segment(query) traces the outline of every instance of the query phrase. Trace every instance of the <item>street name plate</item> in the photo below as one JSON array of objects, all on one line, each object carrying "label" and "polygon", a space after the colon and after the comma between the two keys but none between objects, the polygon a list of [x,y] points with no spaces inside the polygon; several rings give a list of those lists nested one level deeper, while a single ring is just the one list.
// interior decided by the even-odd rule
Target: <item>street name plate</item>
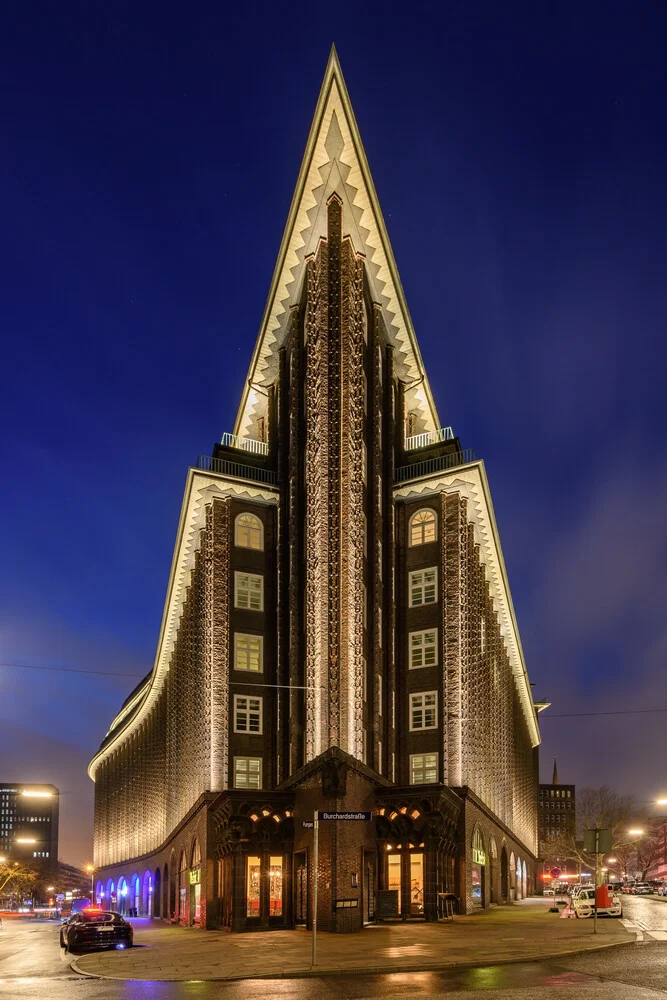
[{"label": "street name plate", "polygon": [[371,812],[338,812],[318,811],[317,815],[318,821],[365,821],[367,822],[371,820]]}]

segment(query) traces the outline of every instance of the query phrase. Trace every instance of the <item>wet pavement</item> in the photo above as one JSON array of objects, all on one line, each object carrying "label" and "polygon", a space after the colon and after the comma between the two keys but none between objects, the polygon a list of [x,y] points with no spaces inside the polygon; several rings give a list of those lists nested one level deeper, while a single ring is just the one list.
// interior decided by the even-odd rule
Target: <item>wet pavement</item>
[{"label": "wet pavement", "polygon": [[[81,978],[69,969],[69,959],[58,946],[58,927],[6,921],[0,936],[0,999],[5,1000],[180,1000],[309,1000],[359,1000],[374,998],[393,1000],[412,997],[429,1000],[441,997],[457,1000],[489,992],[489,1000],[647,1000],[667,997],[667,942],[651,939],[645,934],[641,944],[632,944],[546,962],[528,962],[440,972],[412,972],[375,975],[337,976],[305,979],[249,980],[230,982],[170,982],[94,980]],[[626,906],[626,914],[658,930],[667,916],[667,906],[639,898]]]}]

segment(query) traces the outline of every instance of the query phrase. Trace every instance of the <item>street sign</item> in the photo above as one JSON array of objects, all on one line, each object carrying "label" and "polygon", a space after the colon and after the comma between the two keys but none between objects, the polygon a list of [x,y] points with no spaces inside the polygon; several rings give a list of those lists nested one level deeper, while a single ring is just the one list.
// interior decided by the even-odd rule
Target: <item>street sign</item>
[{"label": "street sign", "polygon": [[556,879],[560,877],[561,873],[562,873],[560,868],[555,867],[551,869],[550,873],[552,877],[552,878]]},{"label": "street sign", "polygon": [[305,829],[313,829],[314,825],[314,821],[304,821],[306,820],[302,821],[302,827]]},{"label": "street sign", "polygon": [[612,849],[611,829],[588,829],[584,831],[584,849],[585,853],[605,854],[609,853]]},{"label": "street sign", "polygon": [[371,820],[371,812],[336,812],[318,811],[316,818],[320,821],[365,821],[367,822]]}]

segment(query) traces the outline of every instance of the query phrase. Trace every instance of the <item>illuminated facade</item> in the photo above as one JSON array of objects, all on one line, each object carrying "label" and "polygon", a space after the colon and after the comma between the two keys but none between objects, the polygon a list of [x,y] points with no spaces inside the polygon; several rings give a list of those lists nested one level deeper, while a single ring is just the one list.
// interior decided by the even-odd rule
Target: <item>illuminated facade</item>
[{"label": "illuminated facade", "polygon": [[58,869],[59,790],[51,784],[0,783],[0,856],[10,863],[18,861],[36,869],[45,876],[54,874]]},{"label": "illuminated facade", "polygon": [[335,56],[331,54],[234,431],[188,474],[154,670],[127,699],[89,768],[96,784],[95,839],[98,890],[120,907],[188,923],[241,929],[309,924],[312,886],[313,809],[370,811],[372,822],[321,824],[318,921],[322,929],[355,930],[384,915],[437,919],[440,892],[453,891],[464,911],[521,896],[532,888],[537,847],[537,724],[483,464],[438,419],[350,103]]}]

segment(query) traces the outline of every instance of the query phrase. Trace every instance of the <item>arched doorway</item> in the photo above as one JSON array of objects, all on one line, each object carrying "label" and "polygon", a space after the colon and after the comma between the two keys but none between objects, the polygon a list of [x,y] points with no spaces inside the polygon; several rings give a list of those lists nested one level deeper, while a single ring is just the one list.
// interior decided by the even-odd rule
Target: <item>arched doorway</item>
[{"label": "arched doorway", "polygon": [[141,914],[143,916],[152,917],[152,897],[153,891],[152,876],[147,870],[144,874],[142,882],[142,891]]},{"label": "arched doorway", "polygon": [[169,919],[171,916],[169,892],[170,894],[169,865],[165,863],[163,871],[163,903],[162,912],[163,918]]},{"label": "arched doorway", "polygon": [[189,923],[199,925],[201,921],[201,853],[198,839],[195,837],[193,841],[191,853],[191,863],[189,875],[190,887],[190,896]]},{"label": "arched doorway", "polygon": [[500,890],[502,903],[507,903],[509,899],[509,869],[507,852],[504,843],[501,848],[500,866],[501,868],[501,886]]},{"label": "arched doorway", "polygon": [[121,877],[118,881],[118,910],[123,916],[127,915],[127,906],[128,886],[125,877]]},{"label": "arched doorway", "polygon": [[527,872],[525,860],[522,863],[522,872],[521,885],[522,897],[525,898],[527,897]]},{"label": "arched doorway", "polygon": [[153,910],[153,915],[158,918],[161,916],[162,899],[161,886],[161,875],[160,868],[157,867],[154,874]]},{"label": "arched doorway", "polygon": [[484,842],[480,827],[477,824],[473,829],[472,846],[471,882],[472,900],[473,906],[477,908],[483,908],[486,904],[485,867],[486,869],[486,854]]},{"label": "arched doorway", "polygon": [[517,857],[516,862],[516,891],[515,898],[519,900],[523,898],[522,889],[522,864],[521,859]]},{"label": "arched doorway", "polygon": [[490,903],[498,903],[497,896],[496,881],[498,877],[498,856],[497,845],[495,837],[491,836],[489,844],[489,855],[487,867],[488,879],[488,895]]},{"label": "arched doorway", "polygon": [[189,903],[187,893],[187,859],[185,851],[182,849],[179,862],[178,883],[179,888],[178,909],[178,917],[179,923],[188,925],[190,921],[189,918]]},{"label": "arched doorway", "polygon": [[95,888],[95,897],[94,901],[97,905],[101,905],[104,897],[104,882],[98,881]]},{"label": "arched doorway", "polygon": [[108,879],[107,882],[106,887],[103,894],[104,898],[103,906],[109,910],[114,910],[116,907],[116,888],[113,879]]},{"label": "arched doorway", "polygon": [[172,849],[169,867],[170,876],[169,881],[169,910],[168,915],[171,920],[177,920],[177,878],[175,852]]},{"label": "arched doorway", "polygon": [[141,903],[141,884],[139,876],[135,873],[131,878],[130,887],[130,916],[138,916]]}]

